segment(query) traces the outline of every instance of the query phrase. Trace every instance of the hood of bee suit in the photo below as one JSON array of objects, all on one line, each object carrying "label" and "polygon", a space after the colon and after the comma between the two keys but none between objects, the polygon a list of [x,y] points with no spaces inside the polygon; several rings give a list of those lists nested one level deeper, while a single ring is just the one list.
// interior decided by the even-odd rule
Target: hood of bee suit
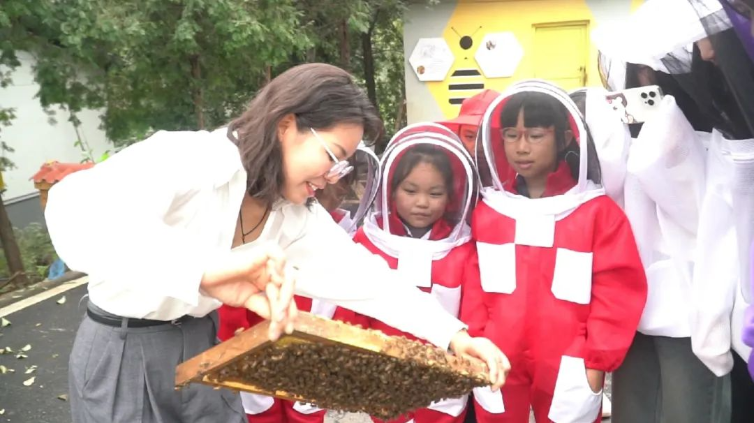
[{"label": "hood of bee suit", "polygon": [[377,194],[381,174],[380,161],[376,154],[368,147],[364,143],[360,143],[351,160],[354,164],[355,170],[351,185],[349,190],[355,198],[351,198],[352,206],[355,202],[356,208],[351,207],[350,219],[345,219],[343,225],[344,229],[349,233],[355,233],[356,229],[360,226],[372,205]]},{"label": "hood of bee suit", "polygon": [[[372,211],[366,220],[364,226],[365,233],[375,245],[388,254],[399,257],[402,251],[429,255],[436,259],[444,257],[451,249],[470,240],[470,232],[469,221],[478,197],[478,176],[474,167],[473,160],[458,137],[444,126],[433,123],[418,123],[405,128],[394,136],[388,144],[381,160],[382,173],[379,187]],[[449,198],[444,215],[432,227],[429,239],[416,239],[409,237],[406,228],[397,212],[392,185],[401,161],[412,155],[433,155],[437,161],[447,164],[446,168],[452,173],[452,185],[449,190]]]},{"label": "hood of bee suit", "polygon": [[[588,140],[590,136],[587,125],[576,105],[565,91],[553,84],[543,80],[525,80],[512,85],[495,100],[486,111],[480,130],[480,137],[485,158],[492,177],[492,186],[483,188],[481,193],[485,201],[499,212],[511,217],[541,214],[554,215],[559,218],[564,217],[581,204],[600,195],[604,195],[604,190],[600,183],[600,168],[596,153]],[[531,199],[511,192],[516,180],[517,175],[508,163],[505,151],[501,128],[501,118],[507,103],[512,97],[525,93],[536,93],[550,97],[554,105],[561,106],[567,122],[565,130],[571,130],[573,137],[571,143],[576,142],[578,147],[567,153],[564,158],[558,158],[566,162],[574,174],[578,169],[578,177],[573,177],[573,187],[563,194],[535,199]],[[562,162],[558,171],[550,175],[561,174]]]},{"label": "hood of bee suit", "polygon": [[744,27],[751,28],[751,10],[744,2],[728,0],[648,0],[630,18],[616,25],[597,28],[592,34],[592,39],[599,50],[611,58],[625,62],[646,65],[657,71],[672,75],[679,85],[693,100],[704,118],[728,139],[749,139],[754,133],[754,80],[754,63],[750,55],[754,52],[754,38],[750,31],[743,31]]},{"label": "hood of bee suit", "polygon": [[622,122],[606,101],[607,90],[598,87],[576,89],[569,94],[573,98],[580,95],[585,97],[585,113],[584,118],[592,138],[600,165],[602,179],[601,183],[607,195],[622,206],[623,202],[624,185],[629,151],[631,140],[631,135],[627,125]]},{"label": "hood of bee suit", "polygon": [[[609,57],[628,63],[642,64],[664,72],[669,73],[662,59],[669,54],[688,50],[690,44],[708,36],[704,27],[700,22],[699,16],[688,0],[646,0],[629,18],[613,24],[601,26],[592,31],[591,38],[599,50]],[[717,0],[703,0],[711,10],[721,10],[722,7]]]}]

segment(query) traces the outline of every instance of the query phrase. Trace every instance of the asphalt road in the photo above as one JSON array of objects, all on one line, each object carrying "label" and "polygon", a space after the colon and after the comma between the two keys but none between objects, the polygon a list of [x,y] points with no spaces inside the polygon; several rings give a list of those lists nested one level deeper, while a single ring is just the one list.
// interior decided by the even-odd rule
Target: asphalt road
[{"label": "asphalt road", "polygon": [[[68,394],[67,376],[69,355],[72,348],[76,330],[85,312],[86,300],[81,301],[86,292],[86,285],[83,285],[13,313],[5,317],[11,324],[0,329],[0,349],[10,348],[12,352],[0,354],[0,365],[6,369],[4,375],[0,366],[0,423],[10,422],[21,423],[71,423],[69,404],[66,397],[58,398]],[[362,423],[371,422],[365,415],[331,412],[325,423]],[[34,381],[27,387],[23,383],[33,377]],[[66,297],[64,304],[57,304],[62,297]],[[25,372],[33,366],[37,367],[31,373]],[[32,347],[27,351],[21,351],[27,345]],[[0,306],[6,305],[12,301],[4,301]],[[17,357],[22,352],[26,357]],[[23,298],[7,299],[18,301]]]},{"label": "asphalt road", "polygon": [[[0,410],[6,410],[0,416],[0,422],[10,422],[67,423],[71,422],[68,401],[57,397],[68,393],[67,379],[68,359],[73,343],[76,330],[85,310],[85,300],[79,308],[79,300],[86,292],[86,284],[11,314],[5,317],[12,324],[0,329],[0,349],[11,348],[13,352],[0,354],[0,365],[8,369],[5,374],[0,374]],[[26,345],[32,346],[27,352],[23,352],[26,358],[17,356]],[[34,376],[34,381],[28,387],[23,384]],[[36,366],[36,370],[26,373],[31,366]],[[65,304],[56,303],[65,296]]]}]

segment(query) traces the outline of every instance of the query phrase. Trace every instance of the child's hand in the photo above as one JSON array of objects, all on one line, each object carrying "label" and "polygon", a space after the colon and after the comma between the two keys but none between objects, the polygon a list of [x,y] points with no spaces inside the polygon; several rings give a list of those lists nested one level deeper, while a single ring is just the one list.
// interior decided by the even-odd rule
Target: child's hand
[{"label": "child's hand", "polygon": [[498,390],[504,383],[507,375],[510,370],[510,364],[507,358],[498,347],[489,340],[481,337],[471,338],[465,330],[457,333],[452,339],[450,347],[453,352],[459,356],[470,356],[482,360],[487,364],[490,371],[490,384],[493,391]]},{"label": "child's hand", "polygon": [[591,389],[595,393],[599,393],[603,388],[605,375],[603,371],[591,369],[586,369],[586,374],[589,385]]}]

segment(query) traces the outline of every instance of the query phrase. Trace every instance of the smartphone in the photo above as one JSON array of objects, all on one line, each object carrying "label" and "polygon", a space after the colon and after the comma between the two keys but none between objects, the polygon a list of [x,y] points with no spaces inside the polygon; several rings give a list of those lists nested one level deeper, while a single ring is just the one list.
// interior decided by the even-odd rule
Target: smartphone
[{"label": "smartphone", "polygon": [[622,122],[629,124],[646,122],[653,113],[657,110],[660,105],[663,95],[661,88],[655,85],[633,88],[607,94],[606,99],[608,103],[615,112],[620,115]]}]

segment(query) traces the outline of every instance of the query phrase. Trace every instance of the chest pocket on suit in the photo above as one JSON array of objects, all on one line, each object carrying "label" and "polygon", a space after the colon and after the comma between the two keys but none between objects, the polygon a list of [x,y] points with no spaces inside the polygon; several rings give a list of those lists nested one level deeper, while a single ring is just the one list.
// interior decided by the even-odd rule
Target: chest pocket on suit
[{"label": "chest pocket on suit", "polygon": [[492,293],[512,294],[516,288],[516,256],[515,258],[516,245],[512,243],[508,244],[493,244],[478,242],[476,244],[478,253],[481,282],[481,286],[485,292]]},{"label": "chest pocket on suit", "polygon": [[557,299],[568,301],[579,304],[589,304],[591,299],[593,253],[589,252],[579,252],[562,248],[557,249],[555,266],[552,284],[552,293]]}]

